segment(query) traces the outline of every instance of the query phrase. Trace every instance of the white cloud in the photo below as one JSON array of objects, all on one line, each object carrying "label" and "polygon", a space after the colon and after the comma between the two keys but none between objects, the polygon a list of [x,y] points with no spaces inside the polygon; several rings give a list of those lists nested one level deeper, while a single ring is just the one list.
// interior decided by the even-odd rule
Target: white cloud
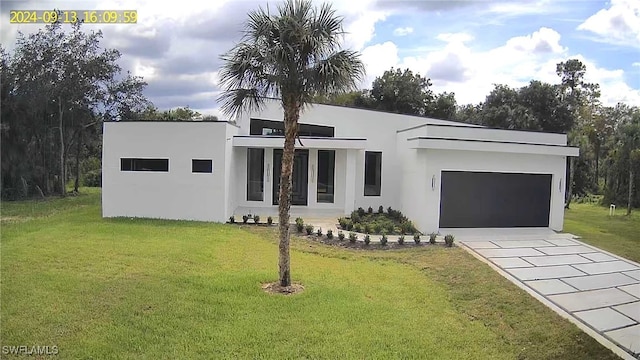
[{"label": "white cloud", "polygon": [[397,64],[399,60],[397,46],[392,42],[389,41],[382,44],[377,44],[366,48],[361,52],[361,57],[366,69],[366,77],[363,82],[363,88],[370,88],[372,81],[377,77],[381,76],[384,72]]},{"label": "white cloud", "polygon": [[529,35],[515,37],[508,40],[506,46],[515,49],[515,50],[527,52],[535,54],[544,53],[560,53],[565,51],[566,49],[560,45],[560,34],[556,31],[550,28],[542,27],[537,31]]},{"label": "white cloud", "polygon": [[635,47],[640,47],[640,3],[636,0],[612,0],[610,8],[606,9],[602,9],[579,25],[577,29],[591,32],[599,36],[601,41],[621,45],[625,45]]},{"label": "white cloud", "polygon": [[459,43],[463,43],[468,42],[474,39],[475,38],[471,35],[467,33],[462,32],[460,33],[447,33],[437,34],[436,39],[450,43],[456,42]]},{"label": "white cloud", "polygon": [[393,34],[393,35],[398,36],[405,36],[410,34],[413,33],[414,29],[411,27],[401,27],[394,29]]},{"label": "white cloud", "polygon": [[551,7],[549,5],[550,0],[539,0],[541,1],[529,2],[500,2],[494,3],[490,5],[488,10],[489,12],[509,16],[516,16],[532,14],[539,14],[549,12]]},{"label": "white cloud", "polygon": [[352,16],[353,20],[345,24],[345,29],[346,33],[344,46],[353,50],[362,50],[367,43],[375,36],[375,24],[379,21],[386,19],[386,14],[379,11],[367,11]]},{"label": "white cloud", "polygon": [[[367,55],[365,61],[371,80],[392,67],[408,68],[432,79],[433,85],[432,89],[436,92],[455,92],[458,104],[481,103],[493,88],[493,84],[504,84],[514,87],[526,86],[533,79],[551,83],[559,83],[559,78],[555,72],[556,64],[571,58],[577,58],[587,66],[586,81],[600,83],[602,95],[601,100],[605,105],[614,105],[618,102],[624,102],[631,105],[640,105],[640,90],[632,88],[625,82],[623,70],[600,67],[591,60],[581,55],[570,54],[566,47],[562,46],[560,34],[552,29],[543,27],[530,34],[510,38],[502,45],[488,50],[474,51],[466,43],[474,39],[472,35],[465,33],[443,33],[435,37],[447,43],[440,48],[422,52],[418,55],[398,58],[398,50],[393,42],[368,46],[363,53]],[[476,43],[483,40],[477,38]]]}]

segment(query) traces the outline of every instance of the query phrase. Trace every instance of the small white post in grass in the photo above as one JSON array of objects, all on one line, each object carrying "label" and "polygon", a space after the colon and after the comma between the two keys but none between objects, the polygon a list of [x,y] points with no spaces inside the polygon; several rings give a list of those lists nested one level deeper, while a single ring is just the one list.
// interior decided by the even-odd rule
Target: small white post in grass
[{"label": "small white post in grass", "polygon": [[616,205],[614,204],[610,204],[609,215],[610,216],[616,215],[615,214]]}]

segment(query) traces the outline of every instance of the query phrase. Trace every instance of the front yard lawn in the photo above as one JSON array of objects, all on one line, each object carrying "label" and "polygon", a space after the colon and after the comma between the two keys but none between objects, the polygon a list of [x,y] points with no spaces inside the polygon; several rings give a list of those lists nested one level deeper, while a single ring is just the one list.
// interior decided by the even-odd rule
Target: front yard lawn
[{"label": "front yard lawn", "polygon": [[0,345],[58,346],[60,359],[92,358],[155,359],[198,358],[417,358],[448,359],[616,359],[614,354],[460,248],[427,247],[385,252],[365,252],[332,247],[296,238],[292,242],[292,278],[305,284],[304,292],[294,296],[268,295],[261,290],[259,284],[277,279],[277,238],[274,229],[234,225],[135,219],[101,219],[99,193],[94,191],[87,195],[41,203],[3,203],[2,216],[1,260]]},{"label": "front yard lawn", "polygon": [[571,204],[571,209],[565,211],[565,218],[564,231],[570,233],[581,236],[583,241],[587,243],[634,261],[640,262],[640,209],[633,209],[631,216],[622,215],[626,213],[626,209],[616,209],[616,216],[609,216],[609,208],[592,204],[582,203],[584,204]]}]

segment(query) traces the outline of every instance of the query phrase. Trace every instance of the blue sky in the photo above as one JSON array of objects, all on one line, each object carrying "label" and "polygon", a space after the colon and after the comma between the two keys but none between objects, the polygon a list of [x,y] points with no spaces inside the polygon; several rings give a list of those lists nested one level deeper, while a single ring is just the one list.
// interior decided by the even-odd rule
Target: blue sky
[{"label": "blue sky", "polygon": [[[373,79],[392,67],[408,68],[432,79],[433,90],[455,92],[459,104],[480,103],[497,82],[516,87],[525,85],[532,79],[556,83],[555,63],[576,57],[587,65],[587,81],[601,83],[603,104],[613,105],[619,102],[640,106],[640,1],[624,0],[602,1],[479,1],[351,0],[335,0],[332,5],[343,18],[346,34],[344,46],[361,52],[367,71],[367,77],[360,87],[368,88]],[[8,25],[9,10],[26,9],[137,9],[140,23],[133,25],[89,25],[87,29],[104,31],[103,46],[118,48],[123,53],[120,63],[124,69],[141,76],[149,83],[146,94],[161,109],[187,106],[205,113],[220,115],[216,99],[220,92],[217,77],[221,54],[229,50],[240,37],[240,29],[248,11],[266,5],[267,1],[241,0],[206,2],[198,0],[167,1],[135,0],[99,0],[91,1],[20,0],[0,2],[1,26],[0,40],[5,48],[13,48],[17,31],[29,32],[38,30],[39,25]]]}]

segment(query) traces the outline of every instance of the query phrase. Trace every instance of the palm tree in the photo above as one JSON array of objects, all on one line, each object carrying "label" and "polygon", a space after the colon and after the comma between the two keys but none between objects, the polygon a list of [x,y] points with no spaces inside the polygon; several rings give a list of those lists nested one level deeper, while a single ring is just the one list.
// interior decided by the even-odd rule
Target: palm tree
[{"label": "palm tree", "polygon": [[243,40],[222,57],[224,63],[219,74],[224,91],[220,98],[223,112],[229,116],[237,116],[243,111],[255,111],[262,108],[266,98],[273,97],[280,99],[284,113],[285,136],[280,179],[279,204],[279,282],[282,287],[291,286],[289,251],[289,229],[293,159],[300,114],[316,95],[353,90],[364,75],[364,68],[357,52],[340,49],[340,41],[343,35],[342,18],[337,16],[328,3],[315,8],[309,0],[287,0],[277,7],[277,14],[273,15],[266,9],[261,8],[248,14],[248,20],[245,24]]}]

